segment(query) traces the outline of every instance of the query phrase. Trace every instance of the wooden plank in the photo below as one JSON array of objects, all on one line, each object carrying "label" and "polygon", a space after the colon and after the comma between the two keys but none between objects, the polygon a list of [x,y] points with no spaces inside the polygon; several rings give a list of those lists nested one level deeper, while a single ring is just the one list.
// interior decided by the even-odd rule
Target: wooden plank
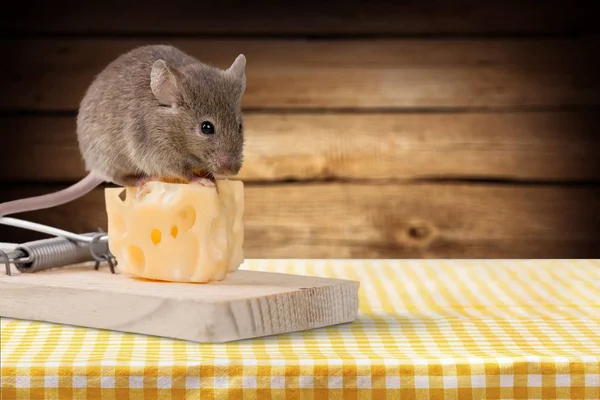
[{"label": "wooden plank", "polygon": [[[356,179],[381,180],[392,179],[457,178],[546,180],[600,180],[600,136],[597,132],[600,125],[600,111],[587,112],[566,112],[399,114],[386,113],[364,114],[265,114],[247,113],[245,122],[247,139],[244,164],[239,177],[246,181],[339,179],[350,180]],[[0,118],[0,141],[11,151],[5,152],[0,163],[0,181],[75,181],[85,174],[76,140],[75,117],[12,116]]]},{"label": "wooden plank", "polygon": [[207,284],[168,283],[135,279],[120,273],[112,274],[107,271],[95,271],[92,266],[75,266],[30,274],[16,274],[11,277],[0,271],[0,316],[21,319],[32,320],[156,336],[199,342],[218,343],[306,330],[355,321],[357,315],[359,282],[346,280],[244,270],[230,274],[224,281]]},{"label": "wooden plank", "polygon": [[[245,191],[245,254],[247,258],[580,258],[596,258],[600,256],[600,185],[587,187],[472,184],[352,184],[325,183],[308,185],[288,184],[259,186],[247,185]],[[106,217],[102,191],[98,190],[70,204],[47,210],[23,214],[28,219],[79,232],[94,231],[99,227],[106,229]],[[21,187],[4,185],[0,191],[0,201],[49,192],[57,187]],[[35,235],[11,227],[0,230],[0,240],[7,242],[22,241]]]},{"label": "wooden plank", "polygon": [[75,0],[59,0],[51,3],[41,2],[13,3],[14,10],[3,18],[4,31],[26,33],[32,32],[92,34],[143,34],[147,33],[192,34],[315,34],[323,35],[338,34],[415,34],[548,33],[594,31],[597,27],[595,18],[598,8],[593,0],[578,1],[576,7],[564,0],[554,0],[539,2],[524,2],[516,0],[497,0],[484,2],[473,0],[442,2],[436,0],[392,2],[388,1],[339,1],[267,2],[249,3],[242,1],[196,2],[187,1],[171,2],[133,0],[125,2],[112,0],[82,3]]},{"label": "wooden plank", "polygon": [[51,110],[76,110],[85,91],[95,75],[117,56],[137,46],[152,43],[172,44],[208,63],[225,68],[240,53],[247,55],[247,89],[243,102],[244,108],[351,108],[526,107],[583,106],[600,104],[600,80],[597,73],[600,63],[597,38],[566,40],[334,40],[314,41],[292,40],[211,40],[154,38],[147,40],[136,39],[106,40],[4,40],[0,44],[11,62],[2,64],[0,78],[3,94],[0,98],[0,109]]}]

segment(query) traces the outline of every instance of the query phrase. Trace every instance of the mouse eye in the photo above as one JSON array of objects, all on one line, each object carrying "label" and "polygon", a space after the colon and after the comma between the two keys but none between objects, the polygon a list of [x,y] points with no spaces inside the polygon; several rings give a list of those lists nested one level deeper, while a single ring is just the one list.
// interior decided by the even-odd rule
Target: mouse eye
[{"label": "mouse eye", "polygon": [[203,121],[201,125],[201,133],[209,135],[214,134],[214,128],[213,124],[207,121]]},{"label": "mouse eye", "polygon": [[239,127],[239,133],[242,133],[243,129],[243,123],[240,122]]}]

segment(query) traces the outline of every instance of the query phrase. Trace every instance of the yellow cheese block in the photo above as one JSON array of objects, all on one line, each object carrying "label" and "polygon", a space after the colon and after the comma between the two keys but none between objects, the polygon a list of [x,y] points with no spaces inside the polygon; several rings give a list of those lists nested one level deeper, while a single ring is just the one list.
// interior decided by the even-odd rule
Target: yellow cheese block
[{"label": "yellow cheese block", "polygon": [[[243,251],[244,234],[242,221],[244,209],[243,182],[239,181],[217,180],[218,189],[197,184],[181,184],[153,181],[146,183],[143,187],[109,188],[105,190],[105,198],[108,223],[109,249],[117,259],[120,271],[139,277],[156,280],[180,282],[206,282],[223,280],[228,273],[236,271],[244,260]],[[120,199],[124,190],[126,195],[125,200]]]}]

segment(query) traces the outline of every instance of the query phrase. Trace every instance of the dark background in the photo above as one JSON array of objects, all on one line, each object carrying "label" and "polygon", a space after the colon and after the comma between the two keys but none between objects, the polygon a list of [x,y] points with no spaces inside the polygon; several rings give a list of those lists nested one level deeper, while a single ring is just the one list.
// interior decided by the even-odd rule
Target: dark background
[{"label": "dark background", "polygon": [[[57,190],[83,177],[84,171],[76,143],[75,114],[88,83],[114,58],[140,44],[170,43],[211,64],[226,68],[240,52],[247,56],[247,90],[244,100],[247,135],[246,160],[240,176],[246,184],[246,257],[407,258],[559,258],[600,257],[600,60],[598,1],[508,1],[286,2],[147,1],[97,1],[22,2],[1,16],[3,58],[0,62],[0,201]],[[24,214],[25,218],[80,232],[106,228],[102,188],[82,199],[54,209]],[[0,241],[12,242],[44,237],[35,233],[0,226]]]}]

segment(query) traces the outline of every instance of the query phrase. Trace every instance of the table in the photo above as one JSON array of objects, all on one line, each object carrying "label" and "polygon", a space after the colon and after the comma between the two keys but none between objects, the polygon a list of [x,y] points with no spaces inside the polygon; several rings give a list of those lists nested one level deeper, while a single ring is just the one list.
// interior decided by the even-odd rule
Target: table
[{"label": "table", "polygon": [[209,345],[82,328],[7,319],[1,321],[2,399],[96,398],[119,399],[246,398],[250,399],[341,398],[347,399],[451,398],[600,398],[600,260],[473,261],[355,260],[247,260],[242,269],[283,272],[360,280],[360,315],[354,323],[298,333],[225,344]]}]

